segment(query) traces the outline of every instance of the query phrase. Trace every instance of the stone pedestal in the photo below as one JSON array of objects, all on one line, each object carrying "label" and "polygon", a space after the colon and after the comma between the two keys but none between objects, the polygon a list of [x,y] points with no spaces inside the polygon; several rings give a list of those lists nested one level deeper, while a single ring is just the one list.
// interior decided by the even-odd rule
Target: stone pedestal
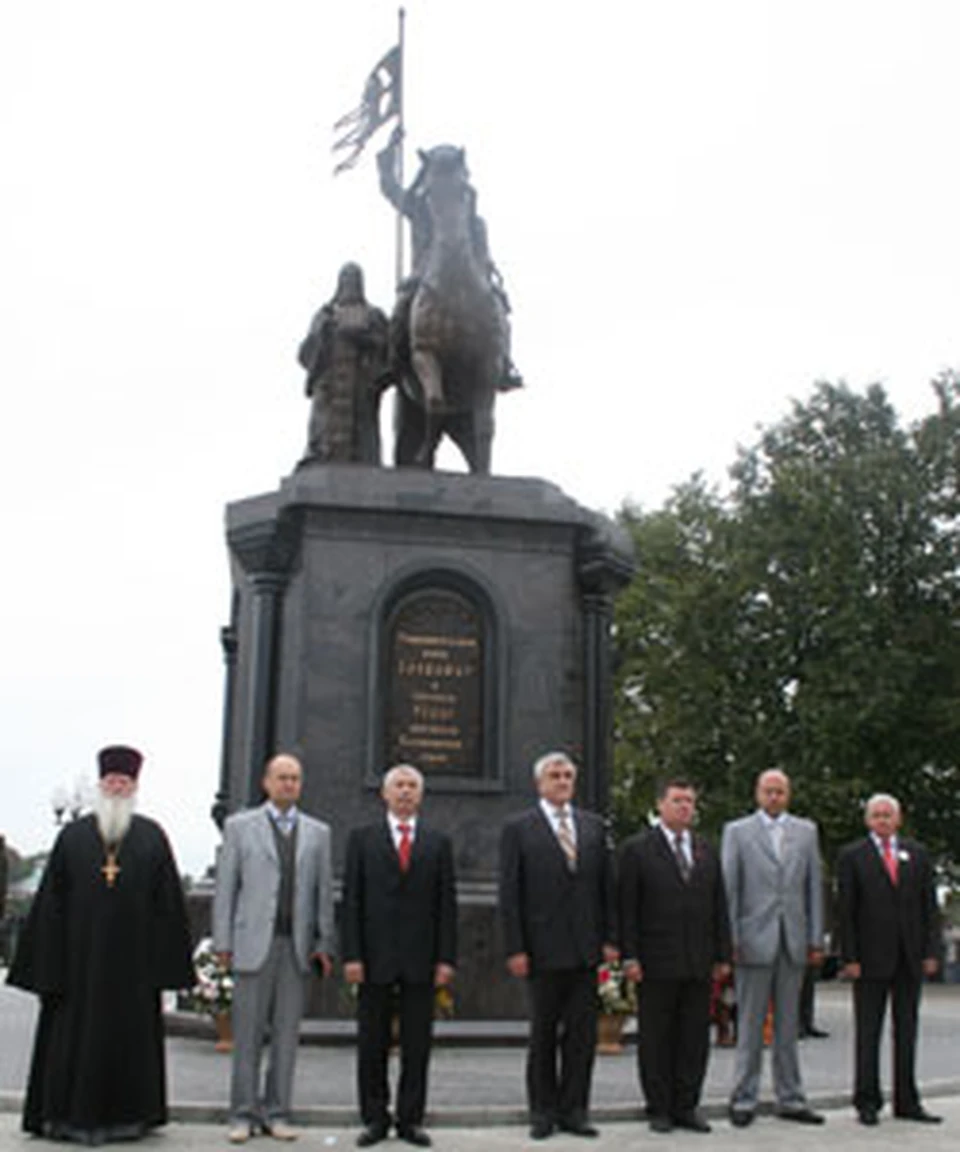
[{"label": "stone pedestal", "polygon": [[566,750],[581,766],[579,803],[605,811],[610,769],[610,629],[613,595],[633,571],[629,539],[612,524],[543,481],[313,463],[302,466],[274,492],[232,503],[226,512],[233,585],[232,619],[221,635],[227,667],[222,767],[213,817],[259,802],[264,761],[276,750],[295,751],[305,764],[303,807],[332,824],[338,876],[349,830],[381,813],[377,791],[384,768],[403,760],[418,765],[428,781],[423,818],[452,834],[456,856],[464,946],[458,1014],[513,1015],[524,1008],[502,973],[494,905],[499,831],[504,817],[532,800],[531,763],[546,750]]}]

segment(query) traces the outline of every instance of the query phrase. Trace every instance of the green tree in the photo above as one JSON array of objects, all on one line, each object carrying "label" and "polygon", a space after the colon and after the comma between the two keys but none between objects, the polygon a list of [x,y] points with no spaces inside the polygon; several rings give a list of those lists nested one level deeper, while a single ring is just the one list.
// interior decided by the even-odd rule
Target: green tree
[{"label": "green tree", "polygon": [[620,516],[633,535],[638,563],[636,577],[618,600],[616,613],[617,677],[614,813],[621,834],[642,824],[653,805],[656,779],[675,774],[693,779],[701,790],[701,820],[715,831],[729,812],[741,776],[740,751],[756,742],[757,731],[745,722],[742,694],[745,681],[744,660],[752,655],[738,640],[743,592],[741,567],[736,554],[736,526],[719,496],[697,477],[677,489],[663,510],[647,514],[626,507]]},{"label": "green tree", "polygon": [[651,777],[670,771],[692,776],[702,786],[708,829],[749,808],[752,777],[766,766],[779,763],[795,781],[795,807],[818,818],[828,858],[861,828],[859,803],[874,790],[891,791],[903,800],[912,828],[946,861],[954,850],[960,825],[958,764],[960,640],[957,630],[960,380],[948,373],[933,384],[939,409],[910,429],[904,430],[880,385],[860,395],[841,385],[823,384],[740,456],[731,470],[732,489],[724,499],[695,480],[678,490],[663,510],[645,516],[629,508],[622,513],[638,544],[639,572],[618,609],[617,812],[622,825],[634,824],[651,802]]}]

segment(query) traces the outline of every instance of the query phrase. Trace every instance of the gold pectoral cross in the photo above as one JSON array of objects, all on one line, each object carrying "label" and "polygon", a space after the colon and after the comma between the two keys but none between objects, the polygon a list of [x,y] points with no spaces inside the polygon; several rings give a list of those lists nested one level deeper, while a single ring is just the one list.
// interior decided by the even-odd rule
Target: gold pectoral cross
[{"label": "gold pectoral cross", "polygon": [[115,850],[111,849],[107,849],[107,863],[100,869],[105,878],[108,888],[112,889],[115,885],[116,879],[122,869],[117,863]]}]

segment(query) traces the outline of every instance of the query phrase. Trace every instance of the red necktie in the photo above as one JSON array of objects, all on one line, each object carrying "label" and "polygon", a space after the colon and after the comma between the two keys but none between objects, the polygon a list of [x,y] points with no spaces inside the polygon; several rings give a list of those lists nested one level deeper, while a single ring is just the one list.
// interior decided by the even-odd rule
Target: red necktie
[{"label": "red necktie", "polygon": [[411,836],[411,828],[409,824],[403,823],[398,825],[400,836],[398,848],[399,863],[402,872],[406,872],[409,867],[412,843]]},{"label": "red necktie", "polygon": [[884,863],[892,884],[896,885],[898,881],[898,864],[890,838],[887,837],[882,839],[883,855]]}]

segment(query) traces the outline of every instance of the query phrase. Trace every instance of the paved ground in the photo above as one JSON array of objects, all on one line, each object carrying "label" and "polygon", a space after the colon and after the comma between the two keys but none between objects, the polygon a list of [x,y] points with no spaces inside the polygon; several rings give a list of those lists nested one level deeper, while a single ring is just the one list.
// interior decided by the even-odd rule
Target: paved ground
[{"label": "paved ground", "polygon": [[[825,1127],[809,1128],[762,1116],[750,1129],[733,1129],[726,1121],[715,1123],[713,1133],[707,1136],[679,1132],[659,1138],[633,1122],[611,1122],[602,1126],[600,1141],[587,1141],[560,1135],[542,1143],[530,1142],[525,1126],[435,1128],[432,1133],[436,1152],[512,1152],[516,1150],[550,1152],[634,1152],[639,1145],[652,1152],[662,1148],[664,1152],[769,1152],[773,1143],[777,1152],[903,1152],[907,1140],[911,1152],[956,1152],[960,1118],[960,1095],[937,1101],[937,1110],[946,1122],[936,1127],[889,1120],[872,1129],[860,1128],[849,1111],[829,1113]],[[221,1126],[198,1123],[175,1123],[137,1144],[122,1146],[150,1152],[191,1152],[197,1150],[230,1148]],[[308,1152],[346,1152],[354,1148],[355,1129],[322,1126],[306,1129],[298,1143],[291,1147]],[[0,1113],[0,1152],[17,1152],[55,1146],[21,1135],[16,1115]],[[281,1147],[262,1137],[246,1145],[253,1152],[270,1152]],[[410,1147],[394,1139],[377,1146],[387,1152],[399,1152]]]},{"label": "paved ground", "polygon": [[[855,1125],[849,1103],[852,1051],[850,995],[848,987],[827,985],[818,992],[818,1022],[830,1031],[829,1039],[804,1041],[801,1052],[808,1094],[819,1106],[836,1110],[825,1129],[802,1129],[765,1116],[749,1131],[732,1133],[725,1121],[718,1122],[710,1147],[719,1152],[736,1138],[738,1151],[775,1140],[781,1152],[845,1145],[844,1152],[855,1152],[868,1141],[872,1150],[887,1150],[909,1138],[912,1150],[956,1148],[960,1114],[960,986],[930,986],[923,1004],[919,1072],[928,1104],[953,1121],[935,1131],[891,1119],[872,1132]],[[444,1047],[435,1049],[431,1075],[431,1124],[439,1149],[524,1148],[527,1142],[523,1105],[523,1049]],[[171,1110],[177,1123],[141,1146],[188,1149],[223,1146],[223,1103],[226,1097],[230,1058],[216,1053],[210,1040],[175,1037],[167,1041]],[[311,1045],[301,1047],[297,1081],[298,1119],[310,1127],[302,1143],[311,1147],[352,1148],[356,1121],[354,1106],[354,1053],[351,1047]],[[0,991],[0,1152],[28,1145],[18,1133],[18,1116],[27,1069],[35,1008],[33,998],[4,986]],[[593,1115],[604,1127],[600,1149],[633,1147],[641,1131],[636,1123],[639,1103],[633,1048],[622,1056],[599,1057],[594,1080]],[[713,1118],[722,1117],[731,1078],[733,1054],[728,1050],[713,1050],[705,1094],[706,1111]],[[585,1148],[585,1142],[557,1136],[546,1147]],[[674,1134],[672,1148],[698,1144],[697,1136]],[[259,1139],[252,1146],[266,1152],[268,1141]],[[643,1128],[642,1140],[654,1140]],[[392,1141],[390,1149],[405,1147]]]}]

